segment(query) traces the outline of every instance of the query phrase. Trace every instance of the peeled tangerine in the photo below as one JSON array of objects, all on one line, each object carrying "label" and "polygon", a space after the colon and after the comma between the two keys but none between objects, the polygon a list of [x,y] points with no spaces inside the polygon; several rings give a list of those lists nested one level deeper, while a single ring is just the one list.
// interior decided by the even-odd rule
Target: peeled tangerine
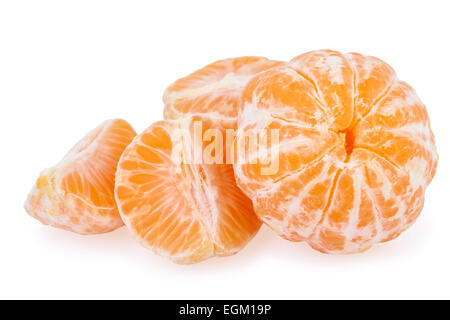
[{"label": "peeled tangerine", "polygon": [[239,117],[238,139],[249,129],[260,135],[267,129],[279,129],[279,142],[268,151],[278,151],[278,170],[262,175],[260,162],[253,163],[241,158],[235,168],[238,185],[252,199],[257,215],[282,237],[292,241],[307,241],[313,248],[325,253],[350,253],[363,251],[374,244],[394,239],[414,222],[423,208],[425,189],[435,174],[438,158],[426,108],[409,85],[399,80],[391,67],[379,59],[354,53],[345,54],[328,50],[308,52],[295,58],[287,64],[261,73],[250,81],[243,92]]},{"label": "peeled tangerine", "polygon": [[269,60],[263,57],[250,57],[231,58],[217,61],[202,68],[185,77],[178,80],[168,87],[164,93],[163,100],[165,104],[164,115],[165,119],[179,119],[194,115],[208,118],[217,126],[228,128],[235,128],[238,111],[238,107],[242,90],[250,79],[256,74],[267,69],[284,64],[283,62]]},{"label": "peeled tangerine", "polygon": [[103,123],[87,135],[71,149],[67,155],[54,167],[43,171],[31,191],[25,204],[25,208],[30,215],[45,224],[82,234],[91,234],[111,231],[123,225],[114,200],[114,180],[117,164],[121,155],[125,148],[132,140],[136,134],[132,127],[125,121],[117,119],[107,121]]},{"label": "peeled tangerine", "polygon": [[126,149],[119,163],[116,175],[115,195],[119,210],[125,224],[141,244],[159,254],[167,257],[178,263],[194,263],[215,255],[224,256],[234,254],[244,247],[260,228],[261,223],[254,213],[251,202],[236,185],[232,165],[225,163],[224,140],[218,138],[222,134],[214,130],[210,136],[207,131],[215,125],[211,120],[193,117],[180,120],[167,120],[154,123],[134,140]]}]

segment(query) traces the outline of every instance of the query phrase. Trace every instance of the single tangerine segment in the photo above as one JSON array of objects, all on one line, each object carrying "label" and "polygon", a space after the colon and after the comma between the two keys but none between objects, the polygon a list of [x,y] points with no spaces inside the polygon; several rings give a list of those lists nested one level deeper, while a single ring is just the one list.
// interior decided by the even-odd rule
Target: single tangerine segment
[{"label": "single tangerine segment", "polygon": [[242,90],[248,82],[255,74],[276,66],[284,64],[284,62],[274,61],[261,57],[250,57],[245,57],[231,58],[217,61],[202,68],[185,77],[178,80],[167,88],[164,94],[163,99],[165,105],[164,114],[165,119],[180,119],[194,115],[199,116],[203,116],[212,119],[219,126],[226,128],[232,128],[236,127],[237,111]]},{"label": "single tangerine segment", "polygon": [[165,256],[178,263],[195,263],[215,255],[224,256],[235,254],[245,246],[260,228],[261,223],[253,211],[252,203],[236,185],[232,164],[224,164],[225,153],[220,151],[225,141],[220,142],[220,147],[211,150],[210,154],[218,160],[214,163],[194,162],[195,149],[198,145],[200,152],[207,152],[209,144],[195,138],[195,123],[202,123],[201,139],[205,137],[206,130],[216,125],[212,121],[193,117],[180,120],[168,120],[156,122],[135,139],[126,149],[119,163],[116,175],[115,193],[119,211],[127,227],[141,244],[159,254]]},{"label": "single tangerine segment", "polygon": [[247,130],[255,130],[257,134],[269,128],[279,128],[280,140],[277,146],[279,167],[277,171],[270,174],[261,174],[261,164],[241,160],[234,166],[238,185],[253,201],[257,215],[281,236],[291,241],[307,241],[313,248],[326,253],[345,253],[362,252],[375,243],[391,240],[409,227],[417,218],[423,206],[425,189],[435,174],[438,158],[426,108],[409,85],[399,80],[391,67],[379,59],[354,53],[345,54],[329,50],[320,50],[301,55],[293,59],[285,66],[280,66],[261,73],[252,78],[243,91],[239,114],[238,140]]},{"label": "single tangerine segment", "polygon": [[42,172],[26,201],[25,208],[29,214],[44,224],[82,234],[91,234],[109,232],[123,225],[115,203],[114,194],[114,181],[117,164],[122,153],[136,135],[134,129],[125,120],[115,119],[106,121],[89,133],[73,147],[57,165]]}]

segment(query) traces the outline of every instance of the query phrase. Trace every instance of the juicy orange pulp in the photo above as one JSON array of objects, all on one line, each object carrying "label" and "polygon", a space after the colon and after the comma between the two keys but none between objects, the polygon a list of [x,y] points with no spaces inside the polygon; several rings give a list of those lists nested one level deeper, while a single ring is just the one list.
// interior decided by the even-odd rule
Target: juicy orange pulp
[{"label": "juicy orange pulp", "polygon": [[43,171],[31,191],[25,204],[25,208],[29,214],[44,224],[83,234],[101,233],[111,231],[123,225],[114,200],[114,180],[117,164],[124,149],[132,140],[136,134],[132,127],[126,121],[117,119],[104,122],[78,142],[56,166]]},{"label": "juicy orange pulp", "polygon": [[[224,164],[215,164],[193,163],[190,156],[194,151],[194,144],[198,142],[193,138],[194,122],[201,121],[200,116],[181,120],[166,120],[155,123],[136,138],[126,149],[119,163],[116,178],[115,194],[120,213],[126,225],[140,243],[161,255],[168,257],[177,263],[194,263],[215,255],[224,256],[233,254],[241,250],[256,233],[261,225],[253,210],[251,201],[244,195],[236,185],[232,165]],[[203,132],[214,125],[213,121],[203,120]],[[203,153],[207,145],[200,142],[200,149]]]},{"label": "juicy orange pulp", "polygon": [[231,58],[214,62],[198,70],[187,76],[176,81],[166,89],[163,99],[165,105],[164,114],[165,119],[180,119],[192,116],[201,116],[210,120],[218,127],[229,128],[235,128],[238,111],[238,107],[242,90],[250,79],[256,74],[270,68],[284,64],[284,62],[274,61],[261,57],[250,57],[245,57]]}]

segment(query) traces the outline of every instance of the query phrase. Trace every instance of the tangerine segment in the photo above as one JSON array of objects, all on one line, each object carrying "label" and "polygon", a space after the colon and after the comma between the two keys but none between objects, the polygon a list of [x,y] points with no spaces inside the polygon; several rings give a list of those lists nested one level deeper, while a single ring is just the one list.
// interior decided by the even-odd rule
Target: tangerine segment
[{"label": "tangerine segment", "polygon": [[350,63],[342,53],[329,50],[322,50],[301,55],[291,60],[289,66],[299,73],[300,76],[309,81],[313,85],[320,102],[324,106],[330,111],[333,122],[332,128],[339,130],[345,129],[350,125],[353,118],[354,106],[354,75]]},{"label": "tangerine segment", "polygon": [[411,87],[398,79],[392,68],[379,59],[354,53],[343,54],[328,49],[304,54],[295,58],[285,66],[274,68],[256,75],[243,90],[239,112],[237,141],[250,129],[257,132],[279,127],[280,138],[278,144],[270,147],[278,151],[278,170],[270,174],[263,174],[259,163],[249,163],[247,159],[258,158],[257,152],[246,149],[250,157],[242,159],[234,166],[238,185],[253,201],[256,214],[282,237],[294,241],[306,241],[314,248],[325,253],[343,253],[362,252],[374,244],[395,238],[415,221],[423,207],[425,190],[435,174],[438,160],[434,139],[426,109]]},{"label": "tangerine segment", "polygon": [[130,124],[123,120],[117,119],[106,121],[89,133],[73,147],[61,161],[55,166],[42,172],[26,201],[25,208],[29,214],[44,224],[83,234],[93,234],[111,231],[123,225],[115,203],[114,194],[114,180],[117,164],[121,155],[125,148],[132,140],[136,134]]},{"label": "tangerine segment", "polygon": [[[215,255],[226,256],[236,253],[246,245],[259,229],[261,224],[253,211],[252,202],[240,190],[236,184],[232,165],[222,164],[226,153],[219,153],[219,148],[211,153],[219,164],[207,164],[193,161],[197,145],[201,152],[207,152],[209,145],[196,139],[194,131],[196,121],[200,121],[200,116],[181,120],[166,120],[155,123],[135,139],[126,149],[119,163],[116,178],[115,194],[121,216],[129,229],[141,244],[159,254],[165,256],[178,263],[195,263]],[[213,121],[203,120],[200,138],[205,137],[206,130],[214,125]]]},{"label": "tangerine segment", "polygon": [[261,57],[241,57],[222,60],[217,61],[202,68],[185,77],[178,80],[168,87],[164,93],[163,100],[165,105],[164,116],[167,119],[178,119],[187,117],[193,115],[202,115],[215,120],[218,125],[227,128],[232,128],[236,126],[237,110],[239,102],[241,91],[251,77],[260,72],[279,65],[284,64],[282,62],[274,61]]}]

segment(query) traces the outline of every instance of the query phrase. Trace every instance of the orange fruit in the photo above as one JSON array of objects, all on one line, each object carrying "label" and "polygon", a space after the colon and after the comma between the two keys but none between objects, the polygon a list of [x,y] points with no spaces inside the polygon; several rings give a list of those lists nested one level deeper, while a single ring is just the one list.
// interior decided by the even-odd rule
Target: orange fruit
[{"label": "orange fruit", "polygon": [[217,126],[221,126],[225,128],[234,128],[236,124],[240,95],[242,90],[249,80],[256,74],[275,66],[284,64],[278,61],[274,61],[261,57],[240,57],[221,60],[217,61],[202,68],[185,77],[178,80],[168,87],[164,93],[163,100],[165,105],[164,114],[165,119],[181,119],[193,115],[206,117],[213,120]]},{"label": "orange fruit", "polygon": [[[125,224],[140,243],[158,254],[165,256],[178,263],[194,263],[215,255],[220,256],[232,255],[242,249],[258,230],[261,224],[253,210],[251,201],[240,191],[235,182],[232,164],[224,164],[221,141],[219,148],[209,149],[210,144],[203,141],[209,130],[215,125],[212,120],[205,119],[201,122],[201,117],[194,117],[181,120],[166,120],[154,123],[134,140],[125,150],[119,162],[116,177],[115,193],[119,211]],[[194,156],[196,148],[204,153],[211,151],[210,155],[219,157],[213,162],[207,162],[202,159],[196,163]],[[195,138],[195,123],[201,123],[200,140]]]},{"label": "orange fruit", "polygon": [[114,180],[117,164],[121,155],[125,148],[132,140],[136,134],[132,127],[125,121],[117,119],[107,121],[103,123],[88,134],[72,148],[60,162],[55,166],[42,172],[31,191],[25,204],[26,211],[44,224],[82,234],[91,234],[111,231],[123,225],[114,200]]},{"label": "orange fruit", "polygon": [[399,80],[391,67],[379,59],[354,53],[344,54],[334,51],[322,50],[303,54],[291,60],[287,65],[267,70],[251,79],[242,93],[237,139],[250,129],[260,136],[268,129],[279,129],[279,143],[270,147],[278,153],[278,170],[265,174],[261,174],[261,164],[248,162],[241,154],[235,168],[238,185],[253,201],[257,215],[282,237],[294,241],[307,241],[313,248],[326,253],[350,253],[363,251],[374,244],[395,238],[415,221],[423,207],[425,189],[435,175],[438,159],[434,139],[426,109],[411,86]]}]

